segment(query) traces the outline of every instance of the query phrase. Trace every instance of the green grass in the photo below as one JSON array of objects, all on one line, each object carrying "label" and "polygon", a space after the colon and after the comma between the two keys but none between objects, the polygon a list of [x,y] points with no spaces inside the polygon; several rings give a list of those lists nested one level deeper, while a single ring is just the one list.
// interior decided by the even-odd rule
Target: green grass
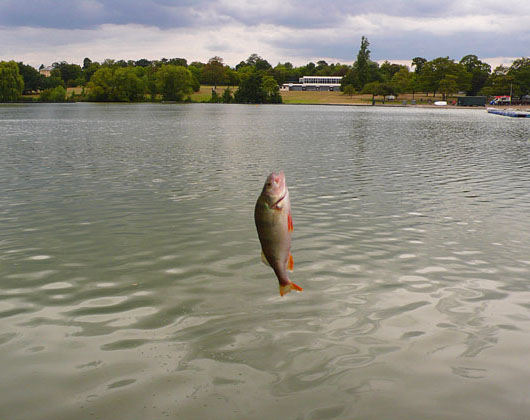
[{"label": "green grass", "polygon": [[[212,96],[212,90],[213,86],[205,86],[201,85],[199,92],[195,92],[190,95],[192,102],[206,102],[210,100]],[[216,91],[218,96],[222,96],[227,87],[228,86],[217,86]],[[237,87],[230,87],[232,94],[237,90]]]},{"label": "green grass", "polygon": [[[284,103],[291,104],[364,104],[369,105],[372,101],[372,95],[352,95],[354,96],[345,95],[340,92],[298,91],[282,91],[281,94]],[[429,100],[432,102],[443,99],[441,93],[435,97],[427,95],[423,94],[415,94],[414,98],[417,104],[428,104]],[[402,94],[392,101],[386,101],[385,104],[392,105],[401,105],[404,99],[409,105],[412,98],[412,94]],[[382,104],[382,97],[376,97],[376,104]],[[454,98],[451,98],[447,100],[449,102]]]},{"label": "green grass", "polygon": [[[355,95],[351,96],[342,94],[341,92],[297,91],[280,91],[284,104],[358,104],[370,105],[372,100],[371,95]],[[194,92],[190,96],[192,102],[208,102],[211,98],[212,86],[204,86],[203,84],[198,92]],[[439,94],[435,97],[426,95],[422,93],[414,96],[417,104],[428,104],[438,100],[442,100],[442,95]],[[387,105],[401,105],[404,99],[409,105],[412,98],[412,94],[401,94],[393,101],[388,101],[384,103]],[[82,88],[67,88],[67,99],[74,93],[77,95],[81,94]],[[217,86],[216,91],[219,96],[222,96],[227,86]],[[382,104],[382,98],[376,96],[376,104]],[[237,87],[230,87],[233,94],[237,89]],[[30,95],[38,100],[38,94]],[[454,98],[450,98],[446,100],[451,103]],[[147,101],[150,95],[146,95]],[[161,100],[160,95],[157,99]]]}]

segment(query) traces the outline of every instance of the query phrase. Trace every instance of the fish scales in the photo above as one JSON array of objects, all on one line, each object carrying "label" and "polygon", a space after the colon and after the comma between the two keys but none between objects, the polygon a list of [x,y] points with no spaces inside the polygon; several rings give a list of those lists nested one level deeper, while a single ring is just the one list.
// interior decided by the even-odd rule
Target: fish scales
[{"label": "fish scales", "polygon": [[289,278],[287,271],[293,269],[293,258],[290,252],[291,244],[291,236],[293,229],[289,192],[285,180],[285,172],[281,171],[277,174],[273,172],[267,178],[262,191],[256,203],[255,210],[255,222],[262,250],[262,259],[264,263],[272,267],[280,285],[280,295],[284,295],[292,290],[302,291],[301,287],[292,282]]}]

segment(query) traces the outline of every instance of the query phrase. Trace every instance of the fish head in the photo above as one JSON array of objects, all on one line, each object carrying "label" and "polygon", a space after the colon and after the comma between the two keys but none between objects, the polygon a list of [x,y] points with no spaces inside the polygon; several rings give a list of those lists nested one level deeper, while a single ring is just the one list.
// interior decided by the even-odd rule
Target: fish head
[{"label": "fish head", "polygon": [[268,203],[272,207],[280,203],[280,201],[284,199],[288,193],[283,170],[282,170],[277,174],[273,171],[267,178],[263,188],[262,195],[266,198]]}]

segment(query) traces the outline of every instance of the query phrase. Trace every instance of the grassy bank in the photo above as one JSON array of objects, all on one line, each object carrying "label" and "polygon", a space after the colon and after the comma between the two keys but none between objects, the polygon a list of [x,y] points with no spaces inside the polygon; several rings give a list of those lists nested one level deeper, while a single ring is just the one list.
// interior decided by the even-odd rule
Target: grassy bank
[{"label": "grassy bank", "polygon": [[[340,92],[326,92],[304,91],[282,91],[281,93],[284,103],[291,104],[359,104],[370,105],[372,102],[372,95],[352,95],[354,96],[345,95]],[[385,101],[385,105],[401,105],[405,100],[409,105],[413,99],[419,104],[423,104],[427,105],[436,101],[442,100],[442,94],[434,96],[431,94],[428,96],[422,93],[413,95],[409,94],[399,95],[395,100],[389,101]],[[376,104],[383,104],[383,97],[376,97]],[[451,103],[453,99],[456,101],[456,98],[447,98],[447,102]]]},{"label": "grassy bank", "polygon": [[[212,96],[212,90],[213,86],[207,86],[201,85],[199,92],[195,92],[189,96],[193,102],[206,102],[210,100]],[[217,96],[222,96],[227,87],[228,86],[217,86],[216,90]],[[237,87],[230,87],[232,94],[237,90]]]},{"label": "grassy bank", "polygon": [[[340,92],[334,92],[324,91],[320,92],[314,91],[281,91],[283,103],[288,104],[320,104],[369,105],[373,102],[371,95],[345,95]],[[436,101],[442,100],[442,94],[434,96],[431,94],[428,96],[422,93],[413,94],[405,94],[399,95],[394,101],[385,101],[385,105],[392,106],[402,105],[405,100],[409,106],[414,98],[417,105],[426,105],[431,104]],[[212,96],[212,86],[204,86],[203,84],[198,92],[194,92],[190,96],[192,102],[208,102]],[[66,98],[71,98],[72,94],[78,97],[73,100],[87,100],[80,96],[83,91],[83,87],[67,88]],[[216,91],[218,96],[222,96],[228,86],[217,86]],[[38,101],[39,94],[23,95],[28,100]],[[382,97],[376,97],[376,104],[383,104]],[[447,98],[448,104],[457,98],[456,97]],[[238,87],[231,87],[232,93],[236,91]],[[146,95],[146,101],[149,101],[149,95]],[[161,96],[156,99],[161,102]]]},{"label": "grassy bank", "polygon": [[[370,105],[372,101],[372,95],[354,95],[351,97],[340,92],[334,92],[324,91],[320,92],[314,91],[280,91],[284,104],[359,104]],[[201,86],[200,91],[193,93],[190,97],[193,102],[207,102],[211,97],[212,86]],[[417,104],[427,104],[442,100],[442,94],[434,96],[431,94],[428,96],[422,93],[414,95]],[[413,99],[412,94],[404,94],[398,96],[394,101],[385,101],[385,105],[402,105],[402,101],[406,100],[409,105]],[[217,94],[221,96],[227,87],[225,86],[218,86],[216,90]],[[382,97],[376,97],[376,104],[382,104]],[[237,87],[230,87],[233,93],[237,90]],[[454,99],[455,101],[457,97],[446,100],[450,103]]]}]

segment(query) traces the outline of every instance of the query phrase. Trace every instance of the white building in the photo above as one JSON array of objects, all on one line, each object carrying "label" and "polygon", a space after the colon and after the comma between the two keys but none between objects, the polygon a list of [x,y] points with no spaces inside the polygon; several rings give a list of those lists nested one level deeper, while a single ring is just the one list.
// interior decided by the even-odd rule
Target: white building
[{"label": "white building", "polygon": [[51,75],[51,73],[54,68],[53,66],[49,66],[41,69],[39,71],[40,74],[45,76],[46,77],[50,77]]},{"label": "white building", "polygon": [[281,86],[281,90],[302,91],[339,91],[341,83],[342,76],[304,76],[299,79],[299,83],[285,83]]}]

